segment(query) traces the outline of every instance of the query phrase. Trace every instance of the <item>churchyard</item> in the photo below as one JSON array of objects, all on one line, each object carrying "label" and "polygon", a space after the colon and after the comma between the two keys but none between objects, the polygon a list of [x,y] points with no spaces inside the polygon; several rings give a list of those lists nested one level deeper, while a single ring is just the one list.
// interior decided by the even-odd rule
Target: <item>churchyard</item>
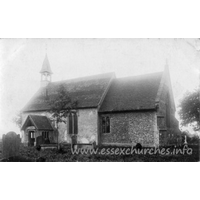
[{"label": "churchyard", "polygon": [[[190,150],[189,154],[187,154],[186,149],[184,155],[180,153],[181,151],[177,154],[172,155],[168,154],[163,155],[158,152],[156,154],[152,154],[146,150],[149,148],[142,148],[136,149],[141,153],[136,153],[128,155],[123,154],[126,150],[128,153],[128,148],[130,153],[130,147],[126,147],[121,154],[119,150],[123,147],[111,146],[107,146],[95,147],[96,150],[98,147],[98,152],[104,152],[101,150],[105,150],[103,155],[103,153],[92,154],[89,150],[86,154],[84,150],[73,154],[71,149],[71,145],[67,144],[60,144],[59,149],[53,148],[55,149],[46,149],[42,150],[38,148],[34,147],[28,147],[23,145],[18,135],[12,132],[4,136],[0,143],[0,158],[1,162],[195,162],[199,161],[199,145],[190,145],[185,149],[189,148]],[[118,154],[109,154],[105,152],[109,149],[113,152],[118,152]],[[171,147],[170,150],[172,153],[175,147]],[[178,148],[183,150],[184,147]],[[163,147],[163,149],[167,149],[167,147]],[[147,152],[144,154],[145,150]]]}]

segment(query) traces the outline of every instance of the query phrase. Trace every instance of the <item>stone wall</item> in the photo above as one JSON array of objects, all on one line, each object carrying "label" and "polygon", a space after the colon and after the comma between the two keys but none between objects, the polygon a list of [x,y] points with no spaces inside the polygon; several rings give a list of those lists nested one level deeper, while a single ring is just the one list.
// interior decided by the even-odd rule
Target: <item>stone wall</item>
[{"label": "stone wall", "polygon": [[83,143],[91,143],[95,141],[98,143],[97,131],[97,118],[98,116],[97,109],[81,109],[80,111],[79,109],[78,122],[78,142]]},{"label": "stone wall", "polygon": [[[78,131],[77,142],[80,143],[91,143],[95,141],[97,142],[97,109],[80,109],[77,114],[78,118]],[[65,142],[67,143],[71,143],[71,138],[69,134],[68,133],[68,124],[66,123],[59,123],[58,127],[59,133],[59,143]]]},{"label": "stone wall", "polygon": [[[102,130],[100,136],[101,144],[105,144],[132,145],[136,145],[137,143],[141,143],[143,147],[144,146],[158,146],[159,144],[159,138],[157,128],[156,113],[152,111],[152,112],[148,111],[150,112],[127,112],[121,113],[103,114],[100,116],[109,116],[110,118],[110,133],[102,133]],[[101,126],[101,119],[100,121],[100,128]]]},{"label": "stone wall", "polygon": [[166,130],[160,130],[159,133],[159,138],[160,144],[158,145],[163,146],[169,146],[174,145],[178,146],[182,145],[182,139],[180,130],[173,129],[170,129]]}]

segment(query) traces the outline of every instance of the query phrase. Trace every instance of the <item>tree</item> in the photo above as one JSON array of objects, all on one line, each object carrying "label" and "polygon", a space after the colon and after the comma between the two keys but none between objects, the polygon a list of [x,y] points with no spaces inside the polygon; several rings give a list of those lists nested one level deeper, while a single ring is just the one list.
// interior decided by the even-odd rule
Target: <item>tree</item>
[{"label": "tree", "polygon": [[56,121],[57,123],[62,122],[66,123],[66,118],[68,115],[72,110],[72,109],[76,109],[77,105],[77,101],[72,101],[68,93],[63,85],[61,85],[58,90],[57,95],[56,95],[50,99],[48,101],[49,107],[50,105],[50,110],[49,110],[52,115],[52,116]]},{"label": "tree", "polygon": [[[58,123],[64,122],[65,123],[67,122],[66,119],[68,116],[72,111],[72,110],[76,109],[77,105],[77,101],[72,101],[72,99],[70,97],[69,93],[65,88],[63,85],[60,85],[58,89],[57,95],[52,95],[50,99],[48,99],[48,103],[50,107],[49,112],[50,112],[52,117],[56,123],[56,127],[58,132]],[[58,138],[57,139],[58,141]]]},{"label": "tree", "polygon": [[15,117],[14,116],[12,120],[21,130],[22,122],[22,112],[17,112],[16,116]]},{"label": "tree", "polygon": [[179,108],[180,106],[180,110],[178,113],[180,116],[181,121],[182,119],[181,125],[184,126],[190,125],[193,127],[194,131],[199,131],[200,129],[200,97],[199,90],[195,90],[194,92],[187,92],[184,96],[180,103]]}]

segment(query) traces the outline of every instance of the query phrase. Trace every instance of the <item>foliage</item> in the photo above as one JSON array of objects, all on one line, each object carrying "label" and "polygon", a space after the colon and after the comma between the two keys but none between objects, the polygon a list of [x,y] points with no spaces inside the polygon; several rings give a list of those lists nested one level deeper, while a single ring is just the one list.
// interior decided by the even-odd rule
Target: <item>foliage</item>
[{"label": "foliage", "polygon": [[199,139],[200,139],[198,135],[196,134],[190,134],[188,130],[186,130],[182,132],[182,141],[186,140],[185,139],[185,136],[187,136],[187,142],[190,146],[190,144],[193,145],[193,144],[198,145],[199,143]]},{"label": "foliage", "polygon": [[52,114],[52,118],[56,120],[56,123],[62,122],[66,123],[65,119],[71,111],[71,110],[76,108],[77,104],[77,101],[72,101],[68,93],[63,85],[59,86],[57,95],[56,95],[50,99],[49,99],[48,103],[50,107],[50,113]]},{"label": "foliage", "polygon": [[14,116],[12,120],[21,130],[22,122],[22,112],[18,112],[15,117]]},{"label": "foliage", "polygon": [[179,106],[180,108],[179,114],[182,121],[181,124],[183,126],[192,125],[193,129],[196,131],[200,130],[200,94],[199,90],[197,90],[193,92],[187,92],[181,101]]},{"label": "foliage", "polygon": [[[66,149],[65,147],[65,151],[54,149],[51,150],[49,149],[39,151],[34,147],[26,147],[22,145],[21,144],[20,151],[20,155],[17,157],[11,158],[7,160],[2,160],[5,162],[60,162],[182,162],[187,161],[194,162],[199,161],[199,147],[198,145],[188,146],[193,149],[193,151],[192,155],[186,155],[188,154],[180,155],[182,154],[174,155],[164,155],[154,154],[152,155],[148,154],[144,155],[140,154],[126,155],[104,155],[96,154],[98,155],[84,154],[74,154],[74,156],[71,152],[71,148],[70,144]],[[114,148],[118,148],[120,147],[116,147]]]}]

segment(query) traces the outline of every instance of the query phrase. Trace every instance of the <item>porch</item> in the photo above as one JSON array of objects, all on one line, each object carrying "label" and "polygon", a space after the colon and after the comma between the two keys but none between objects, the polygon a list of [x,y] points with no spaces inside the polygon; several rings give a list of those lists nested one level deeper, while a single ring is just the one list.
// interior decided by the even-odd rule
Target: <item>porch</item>
[{"label": "porch", "polygon": [[57,143],[57,140],[56,133],[53,128],[50,121],[46,116],[34,115],[28,115],[28,116],[23,124],[21,129],[23,132],[23,141],[25,145],[30,146],[37,146],[47,144],[53,144]]}]

